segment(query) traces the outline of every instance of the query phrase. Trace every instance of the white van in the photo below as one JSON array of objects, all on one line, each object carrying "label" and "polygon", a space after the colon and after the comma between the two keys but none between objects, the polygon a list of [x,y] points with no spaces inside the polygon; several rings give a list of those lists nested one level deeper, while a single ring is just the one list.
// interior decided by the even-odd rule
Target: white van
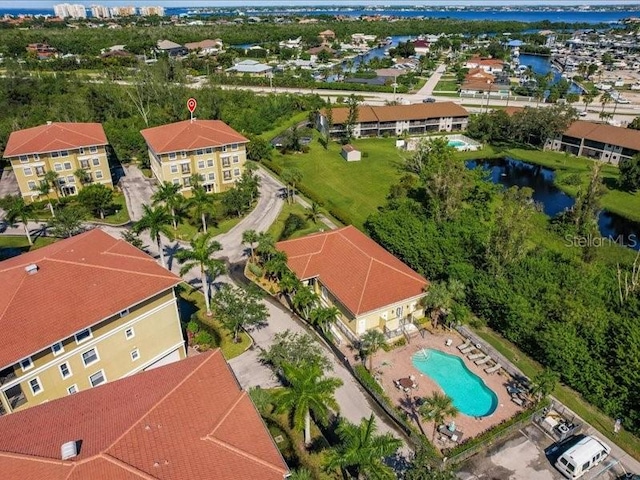
[{"label": "white van", "polygon": [[558,459],[555,464],[556,468],[566,477],[570,479],[576,479],[582,476],[590,469],[598,464],[609,455],[611,448],[596,437],[591,436],[587,436],[565,451]]}]

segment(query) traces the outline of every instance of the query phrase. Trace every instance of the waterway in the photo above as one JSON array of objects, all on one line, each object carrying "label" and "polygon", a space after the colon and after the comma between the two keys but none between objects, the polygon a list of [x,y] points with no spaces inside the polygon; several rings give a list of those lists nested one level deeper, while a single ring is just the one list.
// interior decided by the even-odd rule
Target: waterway
[{"label": "waterway", "polygon": [[[526,54],[521,54],[519,57],[520,65],[526,66],[530,66],[534,72],[540,75],[546,75],[548,72],[552,72],[554,76],[552,83],[556,83],[562,78],[560,72],[552,68],[550,60],[551,58],[547,56],[530,55]],[[582,94],[582,89],[576,84],[572,82],[568,92],[573,93]]]},{"label": "waterway", "polygon": [[[542,206],[543,213],[552,218],[575,205],[575,199],[562,191],[554,184],[555,172],[550,169],[508,158],[499,160],[481,161],[467,161],[467,168],[474,168],[481,167],[488,171],[490,181],[508,188],[513,186],[522,187],[530,187],[533,191],[533,200]],[[604,210],[599,213],[598,223],[601,236],[614,240],[618,243],[640,251],[640,223],[634,222],[614,213]]]}]

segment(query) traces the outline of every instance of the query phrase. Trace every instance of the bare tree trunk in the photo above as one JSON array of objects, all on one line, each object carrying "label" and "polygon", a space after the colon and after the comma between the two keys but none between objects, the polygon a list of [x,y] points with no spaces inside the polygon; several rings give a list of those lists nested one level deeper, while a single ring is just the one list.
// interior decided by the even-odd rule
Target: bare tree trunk
[{"label": "bare tree trunk", "polygon": [[174,208],[171,208],[172,224],[174,231],[177,230],[177,226],[175,210]]},{"label": "bare tree trunk", "polygon": [[206,233],[207,233],[207,229],[206,216],[204,212],[203,214],[202,212],[201,217],[203,228],[203,232]]},{"label": "bare tree trunk", "polygon": [[311,425],[310,412],[308,408],[305,415],[305,444],[310,446],[311,442]]},{"label": "bare tree trunk", "polygon": [[207,316],[212,316],[212,313],[210,305],[209,288],[206,271],[201,267],[201,279],[204,296],[205,297],[206,313]]},{"label": "bare tree trunk", "polygon": [[163,243],[161,236],[162,235],[158,235],[157,240],[157,244],[159,251],[160,256],[161,264],[164,268],[167,268],[164,252]]},{"label": "bare tree trunk", "polygon": [[55,217],[55,213],[52,202],[49,201],[48,204],[52,217]]},{"label": "bare tree trunk", "polygon": [[24,228],[27,239],[30,246],[34,244],[33,243],[28,226],[28,222],[24,222]]}]

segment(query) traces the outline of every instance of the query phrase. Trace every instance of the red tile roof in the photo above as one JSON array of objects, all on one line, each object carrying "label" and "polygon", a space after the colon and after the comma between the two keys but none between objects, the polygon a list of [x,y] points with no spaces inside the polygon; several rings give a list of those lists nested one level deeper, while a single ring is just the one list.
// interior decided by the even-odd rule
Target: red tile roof
[{"label": "red tile roof", "polygon": [[353,226],[348,226],[343,228],[277,243],[277,248],[287,254],[289,268],[302,280],[318,277],[324,286],[354,315],[359,315],[382,308],[394,303],[421,295],[429,282]]},{"label": "red tile roof", "polygon": [[[0,468],[3,478],[85,480],[135,480],[152,478],[178,480],[206,479],[227,480],[248,479],[277,480],[283,478],[288,469],[246,392],[242,391],[220,351],[216,350],[164,366],[18,412],[0,417]],[[82,441],[78,457],[65,461],[60,460],[60,446],[68,441]]]},{"label": "red tile roof", "polygon": [[188,120],[147,129],[140,131],[151,149],[158,154],[181,151],[188,151],[196,149],[226,145],[236,143],[245,143],[249,140],[243,136],[222,121],[216,120]]},{"label": "red tile roof", "polygon": [[[157,264],[153,258],[122,240],[115,239],[98,228],[85,233],[11,259],[0,262],[0,330],[2,334],[2,346],[0,350],[0,368],[10,365],[121,311],[170,288],[179,283],[181,279]],[[31,264],[37,264],[38,272],[30,275],[24,269]]]},{"label": "red tile roof", "polygon": [[577,138],[585,138],[585,139],[622,147],[632,150],[640,151],[640,131],[606,124],[578,120],[573,122],[563,134]]},{"label": "red tile roof", "polygon": [[[379,106],[374,106],[362,105],[358,107],[358,112],[357,123],[380,122],[405,121],[447,117],[468,117],[469,115],[466,109],[456,103],[450,102],[436,102],[434,103],[423,103],[407,105]],[[348,117],[349,108],[333,108],[332,112],[334,125],[340,125],[345,123]],[[326,116],[326,112],[324,109],[321,113]]]},{"label": "red tile roof", "polygon": [[96,146],[109,144],[101,124],[97,123],[66,123],[56,122],[54,123],[12,132],[9,137],[3,156],[6,158],[21,155],[76,149],[82,147]]}]

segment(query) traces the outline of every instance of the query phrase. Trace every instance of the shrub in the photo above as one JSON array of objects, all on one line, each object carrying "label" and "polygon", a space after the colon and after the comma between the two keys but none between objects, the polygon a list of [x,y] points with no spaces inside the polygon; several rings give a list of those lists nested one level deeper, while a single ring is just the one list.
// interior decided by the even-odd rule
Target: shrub
[{"label": "shrub", "polygon": [[262,268],[259,266],[255,264],[251,263],[249,263],[248,268],[249,270],[255,277],[260,278],[262,277],[264,273]]},{"label": "shrub", "polygon": [[329,208],[329,213],[342,223],[346,225],[349,225],[353,223],[350,216],[347,212],[340,208],[332,204]]},{"label": "shrub", "polygon": [[369,156],[369,152],[364,151],[362,152],[361,153],[362,158],[368,158]]},{"label": "shrub", "polygon": [[280,238],[285,239],[289,238],[293,233],[306,227],[307,223],[306,220],[299,215],[292,212],[285,221],[284,227]]},{"label": "shrub", "polygon": [[368,387],[367,388],[381,396],[386,398],[386,395],[382,387],[365,367],[365,366],[358,364],[353,368],[356,374],[362,382],[364,384]]},{"label": "shrub", "polygon": [[581,185],[582,182],[581,175],[577,173],[573,173],[562,179],[561,182],[562,183],[566,185],[570,185],[574,186]]},{"label": "shrub", "polygon": [[199,323],[195,320],[190,320],[187,325],[187,331],[192,332],[190,333],[196,334],[200,331],[200,327]]},{"label": "shrub", "polygon": [[209,333],[203,330],[203,331],[198,332],[194,339],[194,341],[196,344],[209,347],[213,346],[214,342],[213,336]]}]

